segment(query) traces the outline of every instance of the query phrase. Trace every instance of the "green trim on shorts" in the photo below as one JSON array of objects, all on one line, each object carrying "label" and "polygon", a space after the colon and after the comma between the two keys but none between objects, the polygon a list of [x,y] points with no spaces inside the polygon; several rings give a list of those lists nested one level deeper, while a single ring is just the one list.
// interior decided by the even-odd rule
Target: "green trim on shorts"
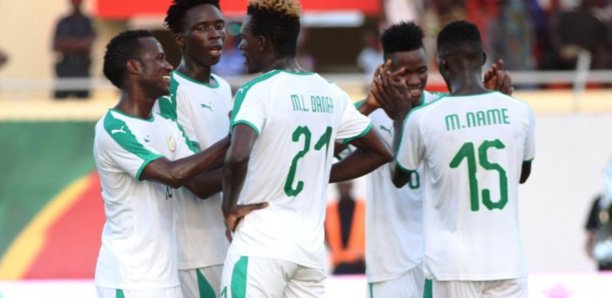
[{"label": "green trim on shorts", "polygon": [[202,298],[216,298],[216,294],[213,288],[200,270],[201,269],[196,269],[197,281],[198,285],[199,297]]},{"label": "green trim on shorts", "polygon": [[423,294],[423,298],[433,298],[432,280],[428,279],[425,279],[425,282]]},{"label": "green trim on shorts", "polygon": [[374,298],[373,289],[373,283],[368,283],[369,292],[369,296],[370,298]]},{"label": "green trim on shorts", "polygon": [[116,296],[114,297],[119,298],[125,298],[125,296],[123,290],[120,289],[116,289]]},{"label": "green trim on shorts", "polygon": [[232,298],[246,298],[247,275],[248,261],[248,256],[241,256],[234,266],[232,273],[231,280],[231,294]]}]

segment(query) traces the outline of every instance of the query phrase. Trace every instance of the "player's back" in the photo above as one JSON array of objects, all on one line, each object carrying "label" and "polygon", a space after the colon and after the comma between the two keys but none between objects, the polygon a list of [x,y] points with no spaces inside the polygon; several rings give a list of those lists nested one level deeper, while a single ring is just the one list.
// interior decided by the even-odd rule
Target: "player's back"
[{"label": "player's back", "polygon": [[519,228],[517,198],[522,162],[533,159],[533,115],[529,107],[524,103],[500,93],[495,92],[472,96],[449,96],[415,111],[408,116],[406,127],[410,141],[416,143],[413,153],[422,156],[427,174],[427,198],[425,210],[426,255],[425,270],[439,280],[485,280],[515,278],[526,274]]},{"label": "player's back", "polygon": [[249,214],[238,228],[231,249],[236,252],[248,247],[251,255],[271,256],[317,267],[324,255],[322,231],[329,173],[332,165],[333,143],[336,138],[342,139],[359,135],[369,126],[369,119],[355,116],[356,111],[344,92],[315,73],[301,72],[297,73],[275,70],[263,75],[246,85],[237,92],[232,125],[245,124],[254,129],[258,134],[249,160],[247,176],[238,201],[241,204],[269,201],[269,207]]}]

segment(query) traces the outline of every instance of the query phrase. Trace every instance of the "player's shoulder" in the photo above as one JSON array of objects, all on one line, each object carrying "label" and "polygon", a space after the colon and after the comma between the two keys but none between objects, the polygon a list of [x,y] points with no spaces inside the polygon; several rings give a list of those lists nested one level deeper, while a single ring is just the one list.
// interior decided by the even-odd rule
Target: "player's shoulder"
[{"label": "player's shoulder", "polygon": [[256,91],[266,90],[266,86],[271,83],[278,78],[279,74],[281,74],[281,70],[273,70],[266,73],[260,75],[249,81],[240,87],[236,92],[236,98],[244,97],[247,93],[251,92]]}]

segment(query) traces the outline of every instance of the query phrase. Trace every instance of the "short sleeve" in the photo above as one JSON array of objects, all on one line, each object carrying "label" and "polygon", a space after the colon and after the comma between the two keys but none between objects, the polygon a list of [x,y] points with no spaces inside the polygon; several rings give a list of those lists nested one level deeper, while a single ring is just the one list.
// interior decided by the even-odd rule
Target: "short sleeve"
[{"label": "short sleeve", "polygon": [[401,133],[401,139],[395,154],[396,161],[398,165],[403,171],[410,172],[418,169],[423,155],[424,149],[422,138],[419,127],[418,118],[418,114],[410,113],[404,121]]},{"label": "short sleeve", "polygon": [[118,167],[136,179],[140,180],[141,174],[145,167],[151,162],[164,156],[153,148],[138,141],[131,131],[126,123],[119,119],[113,118],[109,112],[105,119],[104,128],[107,137],[101,137],[101,145],[104,149],[103,154],[107,155]]},{"label": "short sleeve", "polygon": [[266,96],[261,93],[260,88],[242,88],[237,91],[235,98],[231,122],[231,128],[238,124],[244,124],[250,127],[259,135],[263,127],[265,119],[265,108],[263,98]]},{"label": "short sleeve", "polygon": [[535,117],[533,111],[527,106],[528,120],[526,131],[527,134],[525,142],[525,150],[523,158],[523,161],[532,161],[535,156]]},{"label": "short sleeve", "polygon": [[343,109],[336,139],[342,139],[344,143],[348,143],[355,139],[362,137],[370,131],[372,127],[371,120],[357,110],[353,104],[351,104],[346,93],[341,92]]}]

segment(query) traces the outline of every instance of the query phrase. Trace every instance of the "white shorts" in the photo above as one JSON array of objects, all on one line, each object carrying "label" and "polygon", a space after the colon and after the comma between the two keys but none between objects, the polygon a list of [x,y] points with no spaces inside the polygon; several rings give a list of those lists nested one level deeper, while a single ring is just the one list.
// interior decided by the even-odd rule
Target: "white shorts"
[{"label": "white shorts", "polygon": [[181,290],[179,286],[176,287],[153,289],[126,290],[109,288],[100,287],[96,287],[97,291],[97,297],[100,298],[182,298]]},{"label": "white shorts", "polygon": [[223,265],[218,265],[216,266],[211,266],[195,269],[179,270],[179,276],[183,297],[198,298],[214,298],[218,297],[219,290]]},{"label": "white shorts", "polygon": [[439,281],[433,280],[432,285],[433,297],[466,298],[478,297],[487,298],[494,298],[498,297],[511,298],[528,298],[528,290],[527,277],[522,277],[524,278],[502,280],[484,281]]},{"label": "white shorts", "polygon": [[419,265],[395,279],[369,283],[369,298],[382,298],[386,297],[409,298],[422,298],[425,281],[425,277],[421,267]]},{"label": "white shorts", "polygon": [[221,284],[220,298],[236,298],[285,297],[289,298],[296,297],[324,297],[325,281],[326,275],[323,269],[305,267],[292,262],[270,258],[252,257],[228,254],[225,261]]}]

